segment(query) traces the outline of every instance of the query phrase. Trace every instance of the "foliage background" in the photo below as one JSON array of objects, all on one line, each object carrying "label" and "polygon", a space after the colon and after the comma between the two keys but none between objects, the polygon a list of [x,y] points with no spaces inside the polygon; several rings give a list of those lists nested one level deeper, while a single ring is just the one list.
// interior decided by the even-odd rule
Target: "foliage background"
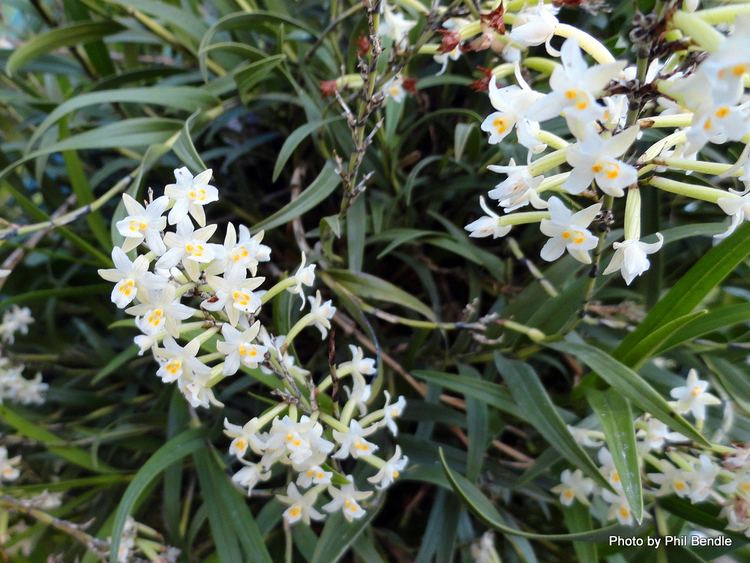
[{"label": "foliage background", "polygon": [[[338,522],[293,530],[296,559],[327,562],[342,556],[357,561],[470,561],[469,545],[487,528],[449,484],[437,453],[440,446],[469,498],[480,489],[492,501],[494,513],[474,496],[474,507],[510,527],[538,533],[583,532],[593,527],[586,509],[561,512],[548,491],[565,465],[538,430],[528,409],[551,398],[566,423],[590,416],[585,397],[586,350],[567,356],[493,323],[480,343],[467,326],[490,311],[557,336],[575,330],[581,341],[612,352],[632,325],[708,251],[711,239],[686,235],[718,233],[721,217],[713,210],[671,199],[669,206],[644,193],[651,215],[645,233],[661,229],[669,243],[648,274],[629,289],[615,278],[599,279],[595,306],[583,323],[580,314],[588,270],[568,257],[543,270],[559,296],[549,297],[516,252],[541,246],[535,229],[513,230],[517,242],[470,242],[462,227],[477,216],[477,199],[493,182],[485,166],[519,156],[511,143],[490,147],[477,127],[490,108],[486,95],[468,87],[497,57],[488,52],[465,55],[438,78],[432,56],[416,55],[404,63],[418,90],[402,106],[391,102],[375,116],[385,121],[364,157],[362,172],[374,172],[365,192],[340,214],[343,192],[333,157],[352,153],[351,135],[336,99],[322,96],[318,83],[356,72],[356,40],[367,26],[360,3],[306,1],[6,0],[2,4],[0,99],[0,198],[3,220],[24,225],[95,201],[113,187],[142,195],[149,186],[158,192],[178,166],[212,167],[223,198],[208,213],[220,223],[230,219],[265,228],[279,273],[295,267],[302,247],[316,248],[323,291],[339,300],[338,332],[377,352],[384,387],[407,396],[409,404],[398,440],[411,460],[411,469],[364,521],[343,530]],[[77,522],[92,522],[87,531],[104,540],[122,520],[123,506],[194,560],[263,560],[263,543],[275,561],[286,551],[280,504],[263,497],[247,502],[232,488],[224,468],[227,442],[220,432],[223,418],[246,419],[263,407],[263,390],[252,378],[237,378],[221,390],[227,409],[202,412],[200,429],[190,429],[190,415],[176,390],[157,381],[153,360],[136,356],[132,330],[108,301],[109,287],[95,273],[109,262],[110,222],[122,212],[114,196],[91,213],[30,243],[29,236],[3,239],[0,259],[22,248],[22,262],[0,290],[0,310],[14,303],[30,305],[38,321],[14,349],[17,358],[40,368],[51,385],[48,403],[41,409],[0,406],[5,441],[22,450],[27,469],[23,483],[2,489],[8,495],[46,490],[66,492],[56,516]],[[747,228],[735,235],[734,255],[724,270],[705,260],[693,302],[672,304],[685,315],[701,302],[719,321],[665,354],[667,361],[643,363],[639,374],[665,396],[685,367],[711,367],[720,388],[739,403],[730,429],[707,426],[738,441],[750,440],[750,389],[745,361],[748,311]],[[634,551],[497,534],[502,560],[546,561],[595,560],[608,555],[633,560]],[[628,56],[628,38],[620,34],[634,15],[634,3],[613,1],[610,13],[563,9],[561,19],[595,32],[616,52]],[[31,562],[59,552],[66,561],[85,554],[81,546],[51,527],[37,524],[6,542],[5,547],[32,538]],[[722,529],[711,509],[668,498],[650,509],[658,522],[674,533],[694,524]],[[640,551],[637,560],[699,560],[718,553]],[[309,364],[325,371],[328,350],[314,342],[297,344]],[[273,311],[276,326],[290,326],[297,309],[289,302]],[[512,356],[525,364],[504,364],[505,384],[496,366]],[[643,352],[643,360],[663,350],[661,343]],[[734,161],[732,152],[712,155],[719,161]],[[735,558],[748,554],[737,538]],[[537,380],[544,384],[535,390],[521,387]],[[653,319],[647,334],[664,325]]]}]

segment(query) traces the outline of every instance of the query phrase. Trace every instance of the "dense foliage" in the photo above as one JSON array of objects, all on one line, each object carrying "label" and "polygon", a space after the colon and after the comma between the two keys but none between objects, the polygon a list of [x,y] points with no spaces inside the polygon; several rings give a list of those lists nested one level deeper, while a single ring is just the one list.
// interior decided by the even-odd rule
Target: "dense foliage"
[{"label": "dense foliage", "polygon": [[[696,2],[509,1],[491,2],[224,0],[5,0],[0,6],[0,132],[0,551],[8,560],[301,561],[684,561],[750,557],[750,392],[748,358],[750,218],[745,167],[750,131],[746,92],[750,55],[750,3],[699,7]],[[711,545],[645,545],[646,539],[689,536],[715,538]]]}]

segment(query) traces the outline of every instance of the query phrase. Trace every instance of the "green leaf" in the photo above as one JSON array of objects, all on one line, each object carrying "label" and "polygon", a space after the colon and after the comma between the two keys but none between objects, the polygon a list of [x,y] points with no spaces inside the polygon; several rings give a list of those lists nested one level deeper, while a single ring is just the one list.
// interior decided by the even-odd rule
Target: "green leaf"
[{"label": "green leaf", "polygon": [[167,2],[150,0],[104,0],[107,2],[120,5],[124,7],[141,11],[154,16],[162,21],[186,32],[197,41],[201,38],[208,28],[203,19],[196,16],[186,9],[180,9],[171,5]]},{"label": "green leaf", "polygon": [[79,448],[65,445],[65,440],[23,417],[14,410],[4,405],[0,405],[0,419],[26,437],[44,444],[50,452],[71,463],[97,473],[117,473],[116,469],[100,461],[95,455]]},{"label": "green leaf", "polygon": [[255,88],[269,76],[273,70],[281,64],[285,59],[286,55],[274,55],[245,65],[239,70],[234,75],[241,101],[246,104],[252,99]]},{"label": "green leaf", "polygon": [[300,196],[270,216],[256,224],[250,229],[253,233],[263,230],[269,230],[289,222],[314,208],[333,192],[340,183],[340,178],[335,169],[334,163],[327,161],[324,167],[316,178]]},{"label": "green leaf", "polygon": [[82,94],[69,99],[57,106],[39,125],[31,136],[26,148],[26,152],[30,151],[36,143],[48,129],[63,117],[75,111],[86,107],[118,103],[124,103],[147,104],[174,108],[190,112],[194,112],[199,109],[218,102],[217,98],[204,89],[187,86],[162,86],[146,88],[127,88],[99,91],[91,93]]},{"label": "green leaf", "polygon": [[7,60],[5,70],[8,75],[12,75],[30,61],[42,55],[63,47],[84,44],[118,32],[123,30],[123,26],[115,21],[97,21],[72,24],[67,26],[61,27],[34,37],[17,48]]},{"label": "green leaf", "polygon": [[[487,404],[480,399],[468,397],[466,406],[467,416],[466,414],[469,444],[468,445],[466,474],[468,478],[474,480],[479,477],[483,465],[489,437]],[[459,372],[464,379],[474,379],[483,383],[480,373],[472,367],[459,363]]]},{"label": "green leaf", "polygon": [[158,475],[175,462],[192,453],[205,445],[201,429],[190,429],[171,439],[155,452],[138,471],[124,493],[116,511],[111,535],[112,539],[110,554],[111,560],[116,561],[123,529],[128,516],[144,490]]},{"label": "green leaf", "polygon": [[682,328],[694,321],[698,320],[706,314],[705,310],[681,316],[662,325],[639,341],[630,349],[622,352],[617,359],[626,365],[631,367],[636,370],[642,366],[649,358],[656,354],[659,349]]},{"label": "green leaf", "polygon": [[348,270],[328,270],[326,273],[355,295],[364,299],[372,299],[396,304],[412,310],[433,321],[436,320],[433,311],[414,296],[391,283],[375,276],[361,272],[355,273]]},{"label": "green leaf", "polygon": [[347,522],[340,511],[329,516],[324,526],[312,556],[311,563],[336,563],[345,555],[353,543],[375,518],[383,503],[376,499],[370,505],[365,516],[352,522]]},{"label": "green leaf", "polygon": [[484,380],[478,380],[431,370],[415,370],[411,373],[416,377],[438,385],[446,389],[459,393],[467,397],[478,399],[495,408],[516,417],[523,418],[522,412],[504,388],[497,384]]},{"label": "green leaf", "polygon": [[288,136],[279,152],[274,168],[272,176],[272,181],[276,181],[284,168],[287,162],[302,141],[315,131],[329,123],[342,119],[342,117],[333,117],[305,124],[296,129]]},{"label": "green leaf", "polygon": [[230,483],[228,478],[208,449],[196,451],[194,458],[204,502],[206,506],[212,537],[221,561],[251,561],[261,563],[274,563],[266,548],[258,526],[243,499]]},{"label": "green leaf", "polygon": [[612,389],[605,391],[591,390],[587,396],[588,401],[600,421],[608,448],[613,458],[614,464],[620,478],[624,494],[629,504],[634,517],[639,524],[643,518],[643,500],[640,465],[636,444],[633,415],[628,400],[616,391]]},{"label": "green leaf", "polygon": [[743,303],[724,306],[710,310],[704,315],[699,316],[682,326],[662,342],[653,355],[660,354],[683,343],[734,325],[750,321],[750,303]]},{"label": "green leaf", "polygon": [[710,291],[724,280],[750,253],[750,224],[745,223],[732,235],[718,245],[710,249],[688,272],[682,276],[662,299],[654,307],[636,329],[625,337],[613,355],[616,359],[620,359],[648,335],[667,323],[692,312],[706,297]]},{"label": "green leaf", "polygon": [[704,445],[709,445],[708,441],[683,417],[675,412],[661,395],[649,384],[635,372],[606,353],[588,344],[566,341],[547,345],[562,353],[570,354],[585,364],[622,395],[645,412],[649,413],[663,422],[672,429]]},{"label": "green leaf", "polygon": [[529,365],[516,361],[507,360],[499,354],[495,354],[495,365],[505,381],[522,414],[522,418],[534,427],[548,443],[572,464],[601,486],[607,489],[611,488],[589,456],[575,440],[557,411],[534,370]]},{"label": "green leaf", "polygon": [[508,526],[497,511],[491,501],[475,486],[466,478],[451,470],[445,458],[444,452],[441,447],[439,454],[443,469],[453,489],[462,499],[474,514],[492,528],[504,534],[548,541],[575,541],[604,543],[613,535],[626,537],[637,536],[641,530],[637,528],[614,525],[585,532],[562,534],[541,534],[521,531]]},{"label": "green leaf", "polygon": [[[567,528],[573,533],[589,532],[593,528],[590,508],[578,502],[570,506],[562,508],[564,520]],[[578,542],[578,541],[573,544],[579,563],[598,563],[597,547],[596,543]]]}]

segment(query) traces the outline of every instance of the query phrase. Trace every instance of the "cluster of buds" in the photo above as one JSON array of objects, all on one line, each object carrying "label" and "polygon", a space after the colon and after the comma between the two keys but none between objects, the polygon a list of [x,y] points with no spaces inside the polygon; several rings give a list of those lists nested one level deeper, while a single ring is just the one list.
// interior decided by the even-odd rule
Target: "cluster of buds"
[{"label": "cluster of buds", "polygon": [[[667,31],[655,38],[646,53],[659,52],[653,45],[670,41],[679,45],[662,60],[645,57],[629,68],[626,61],[616,61],[604,45],[582,30],[557,21],[554,8],[541,5],[513,14],[505,13],[505,22],[513,25],[505,38],[520,56],[515,60],[506,52],[506,62],[494,68],[489,84],[489,99],[495,110],[481,124],[491,144],[501,143],[515,131],[517,142],[527,150],[527,163],[488,167],[507,177],[486,195],[503,211],[497,212],[481,197],[480,203],[485,215],[466,226],[472,237],[503,237],[515,226],[536,223],[549,239],[539,253],[544,261],[554,261],[567,252],[580,263],[591,263],[593,249],[598,263],[606,231],[615,222],[612,213],[615,199],[625,197],[624,240],[613,244],[614,254],[604,274],[620,271],[627,284],[650,268],[648,256],[660,250],[664,238],[657,232],[651,242],[641,240],[641,191],[645,186],[718,205],[732,220],[726,235],[750,216],[750,197],[745,192],[704,187],[653,175],[667,170],[688,174],[695,172],[737,177],[747,186],[750,175],[743,171],[748,149],[736,164],[705,163],[696,157],[707,143],[750,142],[750,115],[744,86],[750,64],[747,46],[750,41],[750,22],[731,9],[721,13],[733,27],[728,37],[706,24],[701,12],[667,11],[663,14]],[[661,140],[642,150],[638,141],[644,128],[667,129]],[[542,128],[546,122],[562,116],[571,138],[567,140]],[[559,56],[560,62],[538,57],[522,57],[528,47],[545,44],[551,56]],[[535,71],[534,82],[549,76],[547,93],[532,89],[526,78]],[[688,41],[675,41],[685,34],[708,54],[700,63]],[[514,74],[517,84],[500,87],[497,80]],[[555,36],[566,37],[558,53],[550,43]],[[585,59],[584,52],[595,60],[593,66]],[[535,211],[514,212],[530,205]],[[460,33],[465,36],[471,22]]]},{"label": "cluster of buds", "polygon": [[[194,176],[185,168],[175,170],[176,183],[165,186],[165,195],[140,203],[126,194],[122,197],[128,215],[115,224],[125,242],[112,250],[113,269],[99,270],[101,277],[115,283],[111,296],[113,303],[135,318],[134,324],[143,332],[134,339],[143,354],[149,349],[159,364],[156,374],[165,384],[174,382],[192,407],[223,406],[212,391],[219,382],[241,370],[275,375],[277,383],[273,392],[280,402],[241,426],[225,421],[227,435],[233,439],[228,451],[244,465],[232,479],[250,493],[258,482],[270,479],[274,465],[287,465],[298,475],[279,499],[290,505],[284,515],[289,523],[323,518],[313,507],[320,492],[326,488],[333,500],[322,508],[329,512],[342,510],[347,519],[360,518],[365,512],[358,503],[373,493],[357,489],[352,477],[342,472],[341,465],[348,458],[361,459],[379,471],[368,480],[382,489],[391,484],[407,463],[398,447],[388,461],[373,455],[380,447],[365,439],[385,425],[394,435],[398,432],[394,419],[400,416],[406,403],[402,397],[392,403],[386,391],[384,407],[368,413],[372,392],[369,382],[376,373],[375,362],[352,345],[352,359],[331,367],[331,374],[316,383],[311,372],[300,366],[291,351],[295,339],[305,328],[316,328],[325,341],[337,308],[319,292],[306,298],[304,291],[315,283],[315,264],[308,264],[305,255],[295,273],[264,291],[260,289],[266,278],[257,275],[260,264],[270,261],[271,249],[262,243],[263,231],[253,235],[247,227],[228,224],[223,244],[209,242],[218,225],[207,224],[203,206],[219,199],[218,189],[211,184],[211,169]],[[261,321],[262,308],[285,291],[300,297],[300,311],[309,308],[284,335],[276,335]],[[322,400],[326,391],[335,391],[340,380],[351,377],[348,400],[340,410],[333,399]],[[244,459],[249,452],[261,457],[256,463]],[[130,251],[137,251],[134,260],[127,256]],[[303,496],[298,489],[309,489]]]},{"label": "cluster of buds", "polygon": [[[645,414],[635,421],[637,450],[647,499],[673,494],[696,504],[710,500],[722,506],[722,514],[727,520],[727,530],[743,532],[750,537],[750,472],[748,468],[750,449],[746,447],[734,447],[714,444],[708,449],[692,443],[685,436],[671,431],[666,424]],[[603,520],[616,520],[623,525],[634,525],[634,520],[631,508],[623,492],[623,486],[611,454],[603,444],[604,435],[601,431],[578,427],[568,427],[576,440],[583,447],[596,449],[601,473],[613,491],[599,487],[579,469],[572,471],[566,468],[561,475],[561,483],[552,488],[552,492],[558,494],[562,505],[569,506],[576,501],[591,507],[592,512]],[[674,401],[669,404],[677,413],[692,416],[699,428],[705,423],[707,406],[721,405],[719,398],[708,392],[709,382],[700,379],[696,370],[690,370],[684,385],[671,390],[670,394]]]},{"label": "cluster of buds", "polygon": [[[37,373],[34,378],[27,378],[23,376],[25,366],[2,355],[2,347],[0,347],[0,404],[7,401],[25,405],[39,405],[44,403],[48,384],[43,382],[41,373]],[[13,306],[4,313],[0,327],[0,342],[7,345],[13,345],[17,334],[28,335],[28,326],[34,322],[30,309]]]}]

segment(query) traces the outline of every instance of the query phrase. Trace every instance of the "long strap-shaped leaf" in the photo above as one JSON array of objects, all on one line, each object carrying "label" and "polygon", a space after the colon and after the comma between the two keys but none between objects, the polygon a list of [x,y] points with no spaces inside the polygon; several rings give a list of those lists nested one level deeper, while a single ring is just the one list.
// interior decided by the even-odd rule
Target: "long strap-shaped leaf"
[{"label": "long strap-shaped leaf", "polygon": [[708,251],[670,290],[654,307],[634,331],[625,337],[613,354],[615,358],[630,365],[634,365],[640,362],[643,358],[634,356],[628,352],[650,334],[666,324],[690,313],[703,301],[710,291],[724,280],[750,253],[750,224],[745,223],[731,236],[720,244]]},{"label": "long strap-shaped leaf", "polygon": [[626,537],[639,535],[642,529],[615,525],[586,532],[561,534],[541,534],[522,531],[511,527],[502,522],[501,517],[489,499],[475,486],[468,480],[452,470],[449,466],[441,448],[439,454],[445,473],[453,489],[462,499],[474,514],[495,530],[505,534],[549,541],[570,541],[603,542],[608,540],[610,536],[617,536]]},{"label": "long strap-shaped leaf", "polygon": [[570,354],[585,364],[621,394],[642,410],[651,414],[675,430],[708,447],[709,442],[683,417],[675,412],[669,405],[662,395],[634,371],[605,352],[588,344],[566,341],[547,345],[562,353]]},{"label": "long strap-shaped leaf", "polygon": [[640,467],[636,444],[632,412],[628,400],[612,388],[603,392],[595,390],[590,391],[587,398],[590,404],[600,421],[608,447],[613,459],[626,498],[636,520],[640,523],[643,517],[643,498]]},{"label": "long strap-shaped leaf", "polygon": [[508,386],[514,399],[518,404],[526,420],[544,437],[546,441],[571,463],[603,487],[611,490],[609,483],[604,479],[597,467],[588,455],[575,440],[557,411],[534,370],[529,365],[519,362],[506,359],[499,354],[495,354],[495,365]]},{"label": "long strap-shaped leaf", "polygon": [[112,529],[112,543],[110,553],[110,560],[118,561],[117,555],[122,532],[127,518],[130,514],[139,497],[151,481],[173,463],[194,452],[204,445],[204,440],[201,429],[191,429],[180,434],[170,440],[155,452],[137,473],[125,491],[116,512]]}]

